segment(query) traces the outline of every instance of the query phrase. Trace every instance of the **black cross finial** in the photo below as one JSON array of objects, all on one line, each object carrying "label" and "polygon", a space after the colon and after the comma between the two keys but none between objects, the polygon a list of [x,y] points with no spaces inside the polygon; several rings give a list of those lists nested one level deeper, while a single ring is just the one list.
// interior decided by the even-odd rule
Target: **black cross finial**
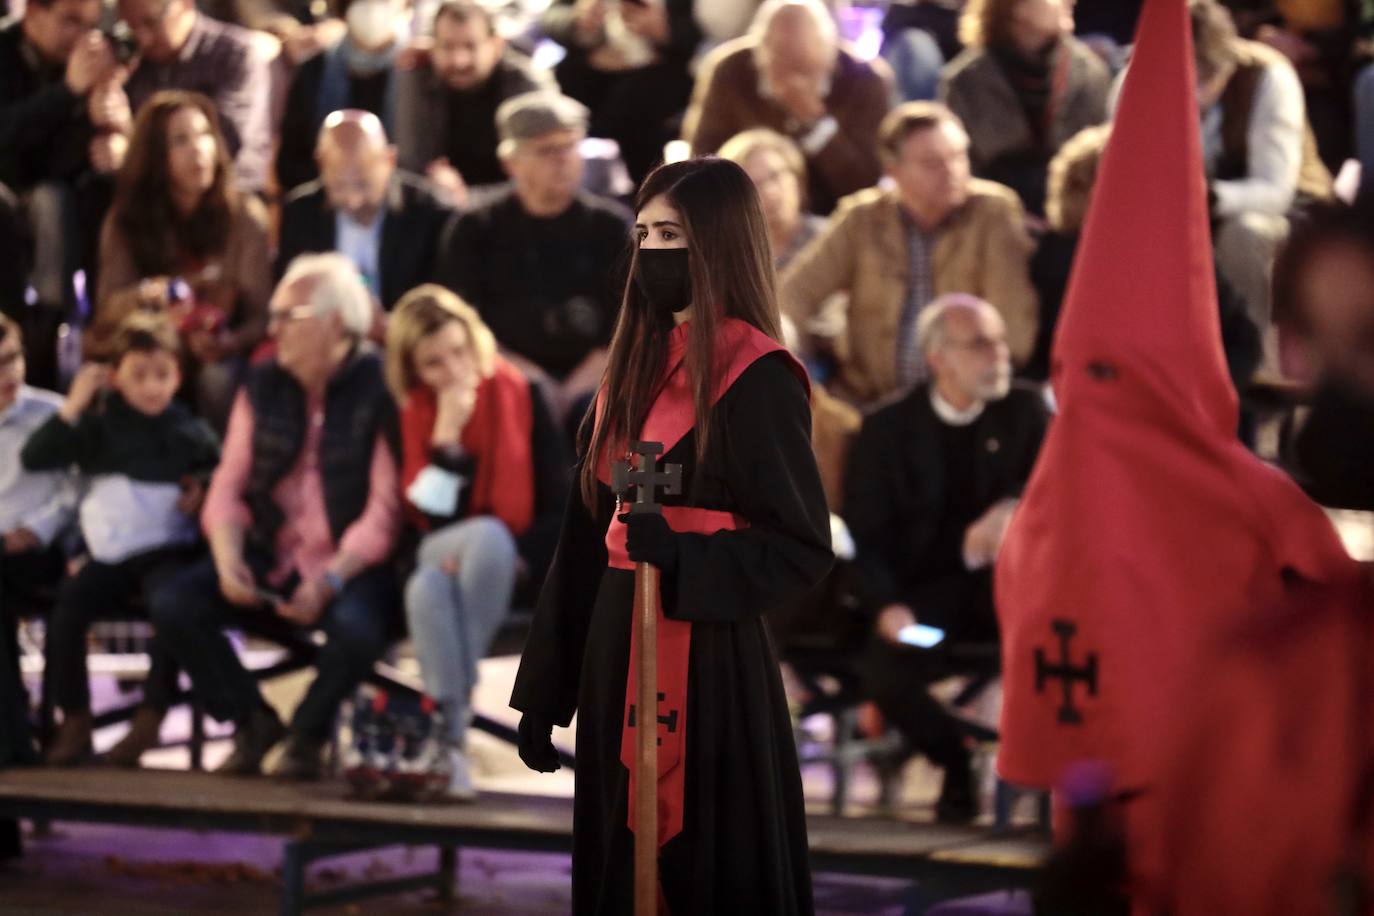
[{"label": "black cross finial", "polygon": [[1073,687],[1076,682],[1084,682],[1090,696],[1097,696],[1098,680],[1098,657],[1096,653],[1089,653],[1085,664],[1080,668],[1070,663],[1070,643],[1077,630],[1077,625],[1070,621],[1057,619],[1051,622],[1051,628],[1058,638],[1060,651],[1060,661],[1053,664],[1049,662],[1043,649],[1037,647],[1034,651],[1036,690],[1037,694],[1044,694],[1047,680],[1056,679],[1062,683],[1063,702],[1058,711],[1058,723],[1068,725],[1080,725],[1083,721],[1082,714],[1073,704]]},{"label": "black cross finial", "polygon": [[[671,734],[677,732],[679,713],[678,709],[670,709],[667,715],[658,715],[657,720],[660,725],[666,726],[667,732]],[[633,729],[636,725],[636,704],[630,704],[628,716],[628,726]],[[657,698],[660,703],[666,699],[664,692],[658,692]],[[662,743],[661,735],[657,740],[658,745]]]},{"label": "black cross finial", "polygon": [[633,487],[636,491],[634,501],[629,504],[627,511],[632,514],[661,512],[661,506],[656,501],[657,491],[661,486],[663,495],[680,495],[682,485],[682,469],[680,464],[667,464],[660,470],[656,469],[657,457],[665,452],[663,444],[658,442],[635,442],[629,448],[630,457],[638,457],[638,468],[634,467],[628,462],[615,462],[612,467],[612,488],[618,500],[624,501]]}]

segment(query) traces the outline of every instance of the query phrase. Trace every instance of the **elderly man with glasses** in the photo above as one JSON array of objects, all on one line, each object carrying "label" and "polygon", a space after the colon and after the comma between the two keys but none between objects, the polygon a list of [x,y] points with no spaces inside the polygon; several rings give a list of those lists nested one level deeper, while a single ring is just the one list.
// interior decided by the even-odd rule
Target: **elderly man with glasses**
[{"label": "elderly man with glasses", "polygon": [[[150,613],[159,639],[184,667],[213,717],[236,724],[234,750],[219,771],[243,775],[257,774],[268,751],[285,736],[286,745],[273,773],[284,778],[319,778],[321,759],[338,708],[400,632],[399,588],[390,564],[401,522],[397,465],[397,420],[384,380],[381,357],[365,339],[374,319],[372,302],[355,266],[342,254],[303,255],[289,266],[269,306],[276,355],[252,369],[231,413],[221,464],[211,482],[201,520],[213,556],[189,569],[152,597]],[[270,633],[289,626],[322,630],[327,638],[316,659],[317,674],[287,729],[264,699],[222,630],[235,625]]]},{"label": "elderly man with glasses", "polygon": [[[1033,467],[1047,424],[1047,409],[1039,392],[1013,385],[1005,322],[993,305],[959,292],[939,297],[922,312],[916,328],[917,343],[929,368],[930,380],[867,416],[850,456],[843,511],[856,545],[856,562],[866,589],[864,605],[874,617],[874,637],[863,668],[868,689],[886,719],[902,733],[909,746],[946,770],[937,813],[942,820],[968,820],[977,814],[970,767],[970,754],[957,721],[926,690],[930,684],[956,673],[967,673],[970,647],[988,649],[998,644],[998,627],[993,608],[991,570],[1013,509]],[[944,632],[942,640],[922,639],[918,623]]]}]

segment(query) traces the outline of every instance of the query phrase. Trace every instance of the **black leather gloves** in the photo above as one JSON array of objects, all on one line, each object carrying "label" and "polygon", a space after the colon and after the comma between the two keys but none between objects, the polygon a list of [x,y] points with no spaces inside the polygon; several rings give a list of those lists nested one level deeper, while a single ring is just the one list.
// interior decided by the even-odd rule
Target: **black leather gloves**
[{"label": "black leather gloves", "polygon": [[678,537],[660,513],[624,513],[618,519],[625,523],[627,530],[626,548],[629,558],[636,562],[646,562],[655,566],[665,575],[675,572],[678,562]]},{"label": "black leather gloves", "polygon": [[524,713],[518,725],[518,754],[527,767],[535,771],[550,773],[560,769],[559,757],[551,739],[553,723],[536,713]]}]

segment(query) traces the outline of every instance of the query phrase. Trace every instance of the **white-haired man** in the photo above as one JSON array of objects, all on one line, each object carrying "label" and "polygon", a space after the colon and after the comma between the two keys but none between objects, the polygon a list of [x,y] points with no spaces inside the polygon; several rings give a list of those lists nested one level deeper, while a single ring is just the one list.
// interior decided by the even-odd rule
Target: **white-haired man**
[{"label": "white-haired man", "polygon": [[[201,521],[213,554],[150,596],[150,613],[159,641],[181,662],[211,715],[237,725],[234,750],[220,772],[258,774],[267,751],[283,737],[289,737],[275,773],[288,778],[317,778],[338,705],[357,686],[398,633],[400,591],[389,563],[401,524],[395,409],[384,382],[382,360],[365,338],[373,320],[373,304],[354,266],[343,254],[302,255],[289,266],[270,303],[270,331],[278,348],[274,357],[252,368],[231,412],[222,460],[207,493]],[[317,676],[295,712],[289,732],[263,698],[222,631],[229,626],[260,628],[265,624],[322,629],[327,639],[316,660]]]},{"label": "white-haired man", "polygon": [[821,0],[770,0],[760,8],[747,35],[719,46],[703,63],[682,129],[694,155],[714,154],[724,142],[747,128],[767,127],[792,137],[804,152],[808,167],[811,210],[822,215],[831,212],[840,198],[876,183],[881,174],[877,143],[878,128],[894,97],[892,72],[882,60],[864,61],[841,44],[833,18]]},{"label": "white-haired man", "polygon": [[[961,820],[976,814],[967,748],[956,720],[926,692],[927,685],[961,669],[960,646],[997,644],[998,630],[992,602],[991,569],[1015,503],[1028,478],[1049,419],[1044,400],[1035,390],[1013,386],[1005,325],[996,308],[965,293],[940,296],[925,309],[917,325],[918,342],[930,368],[930,380],[866,416],[847,468],[844,514],[857,548],[856,561],[866,587],[865,605],[875,617],[875,635],[864,668],[868,690],[889,722],[900,730],[912,748],[946,769],[945,782],[937,810],[942,819]],[[919,622],[945,631],[945,639],[934,649],[917,648],[904,642],[905,629]]]}]

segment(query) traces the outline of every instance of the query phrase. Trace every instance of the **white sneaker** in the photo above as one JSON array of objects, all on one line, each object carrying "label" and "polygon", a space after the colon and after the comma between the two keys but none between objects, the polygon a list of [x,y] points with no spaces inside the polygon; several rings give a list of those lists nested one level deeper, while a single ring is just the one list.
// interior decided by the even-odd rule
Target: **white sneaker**
[{"label": "white sneaker", "polygon": [[467,802],[474,801],[477,797],[477,792],[472,782],[470,766],[468,759],[461,749],[449,748],[449,755],[450,777],[445,795],[450,800]]}]

